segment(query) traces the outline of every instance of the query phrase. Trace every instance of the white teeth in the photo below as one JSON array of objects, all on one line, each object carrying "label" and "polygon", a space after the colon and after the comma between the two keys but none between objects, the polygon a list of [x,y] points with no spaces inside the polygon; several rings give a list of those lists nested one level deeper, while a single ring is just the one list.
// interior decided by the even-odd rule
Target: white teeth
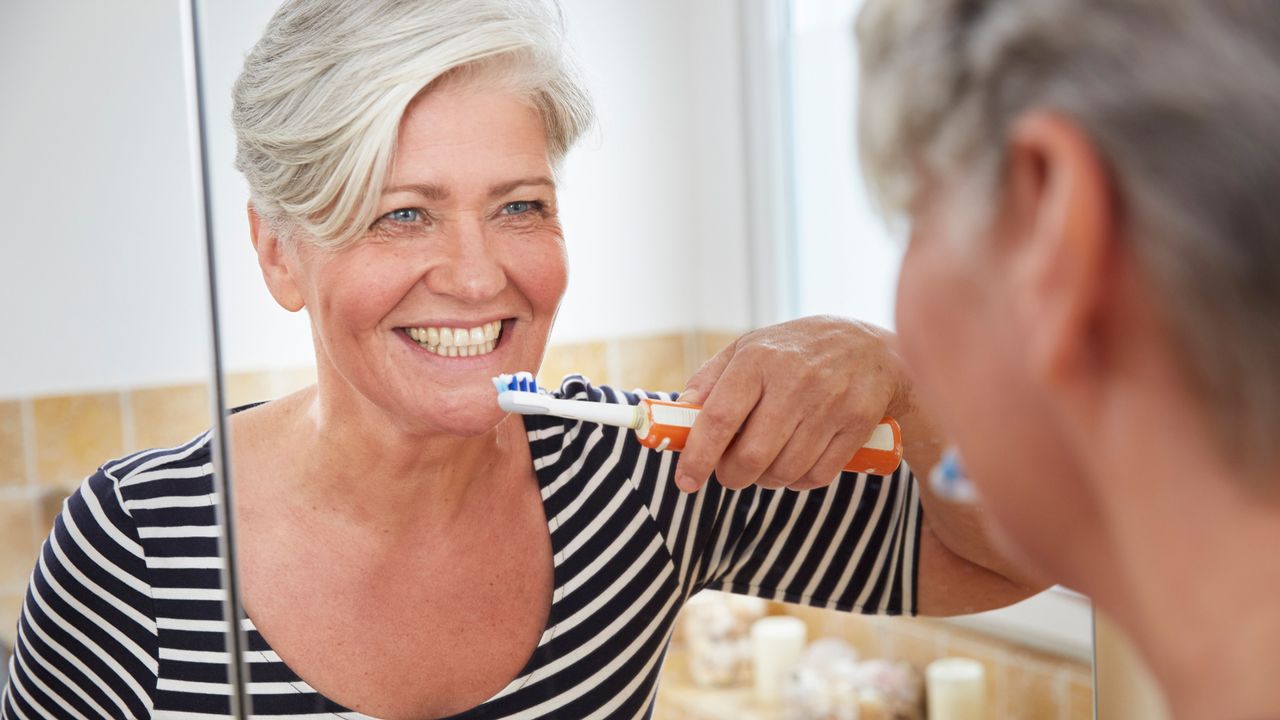
[{"label": "white teeth", "polygon": [[470,328],[414,327],[406,329],[406,334],[426,349],[442,356],[455,357],[468,357],[487,354],[495,349],[502,333],[502,321],[492,321]]}]

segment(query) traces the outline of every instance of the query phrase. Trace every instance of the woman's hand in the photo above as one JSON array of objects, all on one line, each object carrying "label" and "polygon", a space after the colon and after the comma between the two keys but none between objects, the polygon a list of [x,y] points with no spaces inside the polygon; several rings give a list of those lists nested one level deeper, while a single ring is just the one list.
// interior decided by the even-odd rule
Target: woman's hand
[{"label": "woman's hand", "polygon": [[697,491],[715,470],[718,481],[729,489],[742,489],[754,483],[766,488],[812,489],[831,483],[884,416],[906,411],[909,394],[891,333],[872,325],[829,316],[814,316],[771,326],[747,333],[706,362],[691,379],[679,400],[703,405],[677,464],[676,483],[683,491]]}]

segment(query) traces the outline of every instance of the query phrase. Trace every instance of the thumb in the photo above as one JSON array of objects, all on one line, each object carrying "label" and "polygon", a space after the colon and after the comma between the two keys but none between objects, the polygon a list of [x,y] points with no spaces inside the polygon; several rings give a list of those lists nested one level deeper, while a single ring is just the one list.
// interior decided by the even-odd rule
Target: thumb
[{"label": "thumb", "polygon": [[700,367],[688,381],[685,388],[678,396],[678,401],[685,403],[701,404],[708,396],[731,361],[736,350],[736,340],[717,353]]}]

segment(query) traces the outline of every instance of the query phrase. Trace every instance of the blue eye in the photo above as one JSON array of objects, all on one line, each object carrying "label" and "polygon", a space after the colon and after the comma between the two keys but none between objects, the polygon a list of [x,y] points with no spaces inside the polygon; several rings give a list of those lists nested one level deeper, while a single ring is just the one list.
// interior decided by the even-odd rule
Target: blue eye
[{"label": "blue eye", "polygon": [[502,212],[507,215],[521,215],[536,210],[540,210],[543,205],[540,201],[515,201],[504,206]]},{"label": "blue eye", "polygon": [[395,222],[408,223],[416,222],[421,219],[421,214],[419,210],[411,208],[399,208],[388,213],[383,217]]}]

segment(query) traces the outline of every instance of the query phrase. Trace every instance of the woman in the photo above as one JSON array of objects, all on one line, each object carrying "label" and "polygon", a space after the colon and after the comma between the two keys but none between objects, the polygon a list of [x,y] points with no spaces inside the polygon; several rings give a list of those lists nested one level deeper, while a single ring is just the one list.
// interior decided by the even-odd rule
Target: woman
[{"label": "woman", "polygon": [[1041,573],[1087,593],[1126,628],[1153,668],[1179,718],[1280,718],[1280,565],[1272,556],[1280,538],[1280,212],[1280,5],[1274,2],[1175,0],[1156,2],[875,0],[864,8],[859,27],[864,77],[863,154],[885,200],[910,215],[913,231],[900,278],[898,314],[903,350],[923,394],[962,448],[969,469],[1003,534]]},{"label": "woman", "polygon": [[[958,612],[1009,602],[1029,591],[949,550],[938,538],[999,570],[965,512],[921,519],[919,490],[905,469],[892,477],[833,477],[886,409],[903,420],[913,462],[930,463],[930,434],[908,399],[886,336],[848,323],[817,318],[748,335],[716,359],[693,382],[707,409],[681,463],[683,494],[674,487],[675,456],[645,450],[625,431],[550,418],[505,416],[496,406],[491,376],[538,366],[566,281],[565,249],[557,218],[555,167],[592,116],[585,95],[563,56],[559,16],[544,3],[464,0],[432,3],[348,1],[287,3],[273,18],[234,89],[239,167],[248,179],[253,243],[270,293],[288,311],[308,309],[319,377],[316,386],[231,417],[241,572],[254,711],[279,717],[633,717],[648,714],[674,617],[689,594],[712,588],[867,613]],[[178,448],[141,453],[106,464],[67,505],[33,578],[4,717],[221,717],[228,709],[207,435]],[[636,402],[638,397],[568,378],[559,393],[587,402]],[[852,379],[830,372],[842,362],[866,367]]]}]

